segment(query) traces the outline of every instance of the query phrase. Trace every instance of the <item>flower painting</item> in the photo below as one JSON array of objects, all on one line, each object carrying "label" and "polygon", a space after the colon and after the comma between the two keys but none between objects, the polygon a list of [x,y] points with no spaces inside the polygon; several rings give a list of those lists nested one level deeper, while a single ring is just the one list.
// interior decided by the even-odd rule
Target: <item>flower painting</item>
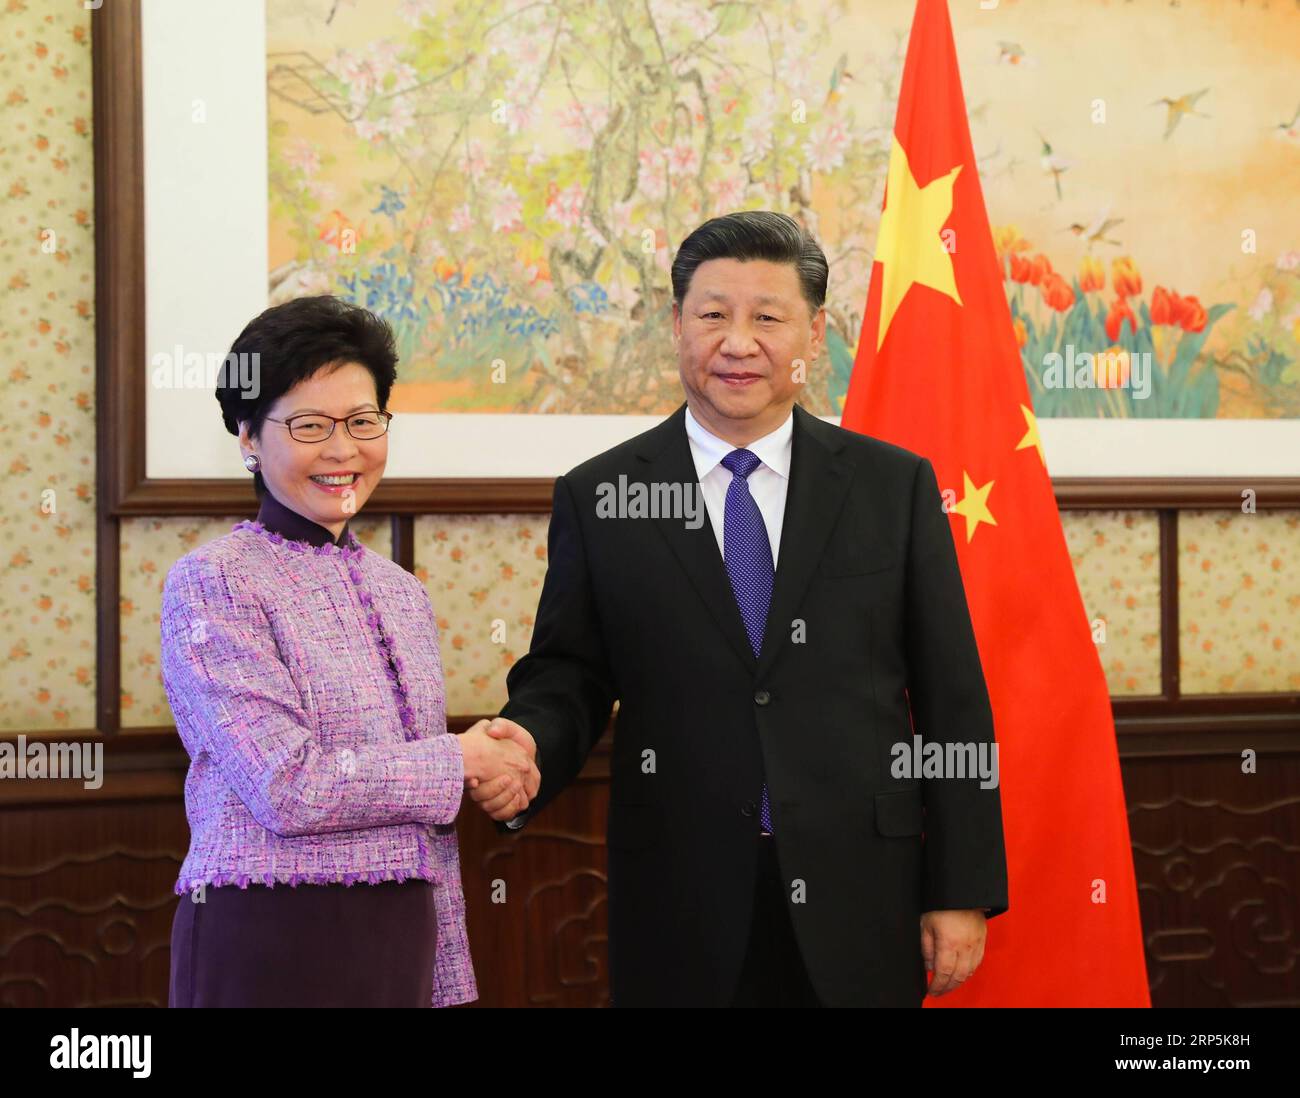
[{"label": "flower painting", "polygon": [[[670,262],[677,243],[706,218],[739,209],[772,208],[792,215],[816,234],[830,261],[826,349],[800,401],[816,415],[838,416],[856,351],[872,268],[911,3],[642,0],[580,5],[546,0],[266,0],[271,301],[329,291],[378,311],[394,326],[402,361],[393,407],[408,412],[664,416],[682,401],[672,344]],[[1294,60],[1300,53],[1300,20],[1291,4],[1186,0],[1179,5],[1071,0],[1050,4],[951,5],[973,142],[1026,377],[1037,415],[1050,418],[1273,419],[1300,417],[1300,229],[1292,196],[1300,171]],[[1159,39],[1178,41],[1177,51],[1152,51]]]}]

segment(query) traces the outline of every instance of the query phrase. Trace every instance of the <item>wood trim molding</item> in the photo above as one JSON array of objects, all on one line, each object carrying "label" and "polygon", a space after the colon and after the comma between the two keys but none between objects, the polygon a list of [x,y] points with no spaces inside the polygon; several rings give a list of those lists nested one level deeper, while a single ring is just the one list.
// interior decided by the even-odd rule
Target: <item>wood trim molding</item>
[{"label": "wood trim molding", "polygon": [[91,21],[95,214],[96,383],[98,436],[97,475],[101,505],[107,503],[107,513],[115,515],[118,501],[129,495],[144,473],[144,421],[145,301],[142,87],[139,0],[123,0],[103,6]]},{"label": "wood trim molding", "polygon": [[1300,476],[1291,478],[1241,476],[1224,478],[1053,478],[1054,490],[1059,507],[1064,510],[1127,509],[1196,509],[1240,511],[1243,501],[1242,492],[1248,489],[1255,491],[1255,508],[1260,511],[1300,508]]},{"label": "wood trim molding", "polygon": [[[1256,510],[1300,509],[1300,478],[1124,480],[1062,478],[1052,481],[1060,510],[1240,510],[1244,488],[1256,490]],[[144,476],[143,403],[140,399],[137,425],[120,424],[114,435],[126,452],[116,455],[121,472],[118,492],[109,496],[109,512],[116,516],[181,516],[256,513],[257,505],[251,481],[223,479],[150,479]],[[514,478],[424,479],[382,480],[366,504],[370,511],[405,515],[510,513],[537,514],[550,512],[555,478]],[[119,393],[140,386],[118,385]]]}]

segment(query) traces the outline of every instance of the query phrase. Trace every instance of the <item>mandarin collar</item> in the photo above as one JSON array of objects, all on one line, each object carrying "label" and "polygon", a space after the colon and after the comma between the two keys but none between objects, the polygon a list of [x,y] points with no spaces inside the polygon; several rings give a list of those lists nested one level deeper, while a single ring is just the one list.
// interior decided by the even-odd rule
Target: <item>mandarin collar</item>
[{"label": "mandarin collar", "polygon": [[346,523],[337,540],[329,530],[285,506],[266,489],[262,497],[257,520],[268,530],[290,540],[305,541],[317,548],[330,544],[347,546],[350,530],[350,522]]}]

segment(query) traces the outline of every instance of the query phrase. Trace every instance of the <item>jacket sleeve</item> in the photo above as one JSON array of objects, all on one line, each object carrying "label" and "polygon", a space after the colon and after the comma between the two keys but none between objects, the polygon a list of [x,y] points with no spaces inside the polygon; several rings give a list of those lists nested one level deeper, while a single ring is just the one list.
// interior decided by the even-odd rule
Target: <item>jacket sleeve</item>
[{"label": "jacket sleeve", "polygon": [[570,486],[562,475],[556,480],[548,538],[548,564],[529,652],[516,662],[506,677],[509,700],[499,714],[525,727],[535,739],[542,785],[525,813],[497,826],[500,831],[517,830],[576,777],[590,752],[607,727],[616,693],[593,595],[580,525]]},{"label": "jacket sleeve", "polygon": [[[944,510],[933,467],[927,459],[920,460],[913,483],[910,540],[907,557],[905,622],[908,693],[914,731],[923,741],[966,745],[995,745],[993,718],[953,540],[951,521]],[[982,789],[979,774],[922,779],[921,785],[925,807],[923,911],[987,908],[990,919],[1008,909],[1008,884],[999,788],[997,784]]]},{"label": "jacket sleeve", "polygon": [[258,823],[279,836],[293,836],[404,823],[445,824],[455,820],[463,793],[463,758],[458,740],[447,733],[409,742],[322,750],[296,684],[281,657],[267,614],[243,575],[219,559],[191,555],[171,568],[164,586],[161,617],[162,678],[174,712],[187,714],[186,745],[192,755],[204,750]]}]

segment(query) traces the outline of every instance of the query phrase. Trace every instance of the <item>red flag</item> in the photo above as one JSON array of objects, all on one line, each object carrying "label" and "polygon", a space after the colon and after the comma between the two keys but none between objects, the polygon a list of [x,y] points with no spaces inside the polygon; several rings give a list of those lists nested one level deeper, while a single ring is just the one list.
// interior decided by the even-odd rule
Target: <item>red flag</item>
[{"label": "red flag", "polygon": [[994,716],[1008,863],[1009,911],[991,921],[984,963],[963,989],[926,1003],[949,1006],[1150,1006],[1126,810],[1108,691],[1061,527],[983,201],[945,0],[918,0],[903,75],[886,192],[864,322],[841,425],[895,443],[930,458],[946,502]]}]

